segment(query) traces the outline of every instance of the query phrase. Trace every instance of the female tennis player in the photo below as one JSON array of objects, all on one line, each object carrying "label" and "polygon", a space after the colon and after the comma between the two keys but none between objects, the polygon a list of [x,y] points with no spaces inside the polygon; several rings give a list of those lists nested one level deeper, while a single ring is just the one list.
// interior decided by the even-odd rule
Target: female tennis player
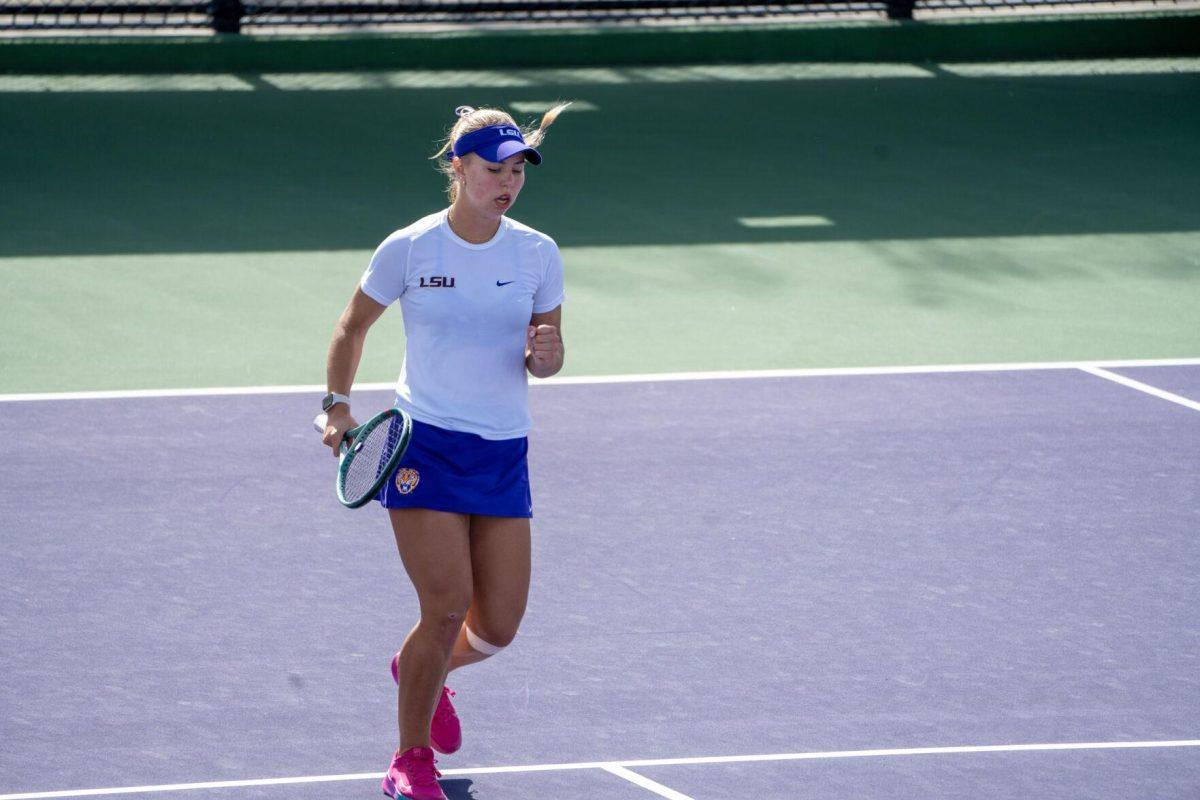
[{"label": "female tennis player", "polygon": [[524,185],[526,166],[543,161],[537,147],[565,104],[547,111],[536,130],[524,131],[504,111],[461,107],[445,146],[435,157],[448,179],[449,207],[393,233],[376,250],[357,289],[335,327],[327,362],[328,394],[322,404],[329,416],[323,439],[336,455],[343,433],[356,425],[348,399],[368,329],[392,302],[400,301],[406,336],[405,356],[397,387],[396,405],[413,417],[413,441],[378,498],[388,512],[402,563],[417,593],[421,615],[391,663],[398,686],[399,747],[381,787],[386,795],[417,800],[444,800],[432,752],[453,753],[461,744],[460,725],[445,683],[448,672],[493,656],[512,642],[525,611],[530,577],[530,524],[532,505],[526,458],[528,429],[527,374],[547,378],[562,369],[561,305],[564,299],[562,259],[553,239],[506,216]]}]

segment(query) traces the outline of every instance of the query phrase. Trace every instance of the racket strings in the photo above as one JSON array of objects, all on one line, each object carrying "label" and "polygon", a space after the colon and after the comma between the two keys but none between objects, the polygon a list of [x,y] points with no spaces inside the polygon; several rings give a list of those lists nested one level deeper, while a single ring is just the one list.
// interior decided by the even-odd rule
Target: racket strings
[{"label": "racket strings", "polygon": [[398,416],[390,416],[387,421],[359,434],[350,445],[350,460],[346,467],[343,482],[343,493],[348,500],[358,499],[369,493],[387,468],[392,455],[404,438],[404,419]]}]

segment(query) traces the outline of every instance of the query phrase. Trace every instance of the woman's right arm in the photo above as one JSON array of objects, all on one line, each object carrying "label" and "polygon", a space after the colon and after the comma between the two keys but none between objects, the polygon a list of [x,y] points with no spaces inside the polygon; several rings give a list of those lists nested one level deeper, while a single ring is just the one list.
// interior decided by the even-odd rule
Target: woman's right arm
[{"label": "woman's right arm", "polygon": [[[327,358],[327,390],[334,393],[349,395],[360,362],[364,341],[368,330],[387,308],[368,296],[359,288],[355,292],[335,326]],[[338,455],[338,447],[345,431],[357,426],[348,405],[339,402],[330,409],[323,439],[324,444],[331,447],[334,455]]]}]

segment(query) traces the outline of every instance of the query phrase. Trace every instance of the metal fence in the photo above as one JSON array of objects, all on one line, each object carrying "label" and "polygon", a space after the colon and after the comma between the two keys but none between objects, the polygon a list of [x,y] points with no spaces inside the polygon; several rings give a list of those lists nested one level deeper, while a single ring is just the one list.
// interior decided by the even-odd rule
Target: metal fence
[{"label": "metal fence", "polygon": [[545,25],[566,24],[638,24],[776,21],[792,19],[846,16],[903,19],[959,14],[1083,10],[1098,11],[1167,9],[1196,6],[1194,0],[869,0],[803,0],[769,3],[735,2],[699,2],[695,0],[404,0],[139,0],[0,0],[0,32],[170,31],[207,30],[223,33],[256,32],[318,26],[337,29],[381,28],[410,25],[495,24]]}]

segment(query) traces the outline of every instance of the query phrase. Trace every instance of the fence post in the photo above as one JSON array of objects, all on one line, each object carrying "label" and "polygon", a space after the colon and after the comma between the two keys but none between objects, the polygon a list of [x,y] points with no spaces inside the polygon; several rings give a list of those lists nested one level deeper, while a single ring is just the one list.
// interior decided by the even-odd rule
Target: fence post
[{"label": "fence post", "polygon": [[240,33],[241,21],[245,13],[245,7],[240,0],[212,0],[209,7],[213,30],[218,33]]}]

